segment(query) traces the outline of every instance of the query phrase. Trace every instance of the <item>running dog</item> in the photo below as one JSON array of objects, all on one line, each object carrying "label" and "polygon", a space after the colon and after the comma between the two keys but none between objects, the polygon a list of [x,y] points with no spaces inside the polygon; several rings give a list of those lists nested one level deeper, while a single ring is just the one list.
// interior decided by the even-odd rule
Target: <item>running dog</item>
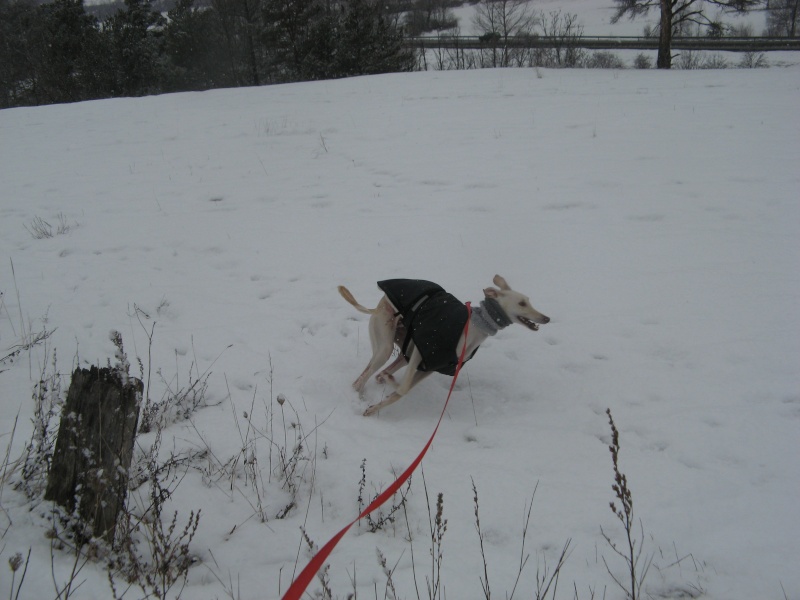
[{"label": "running dog", "polygon": [[[379,383],[391,383],[397,389],[383,400],[367,408],[363,415],[369,416],[397,401],[433,371],[449,375],[455,374],[459,353],[463,350],[466,361],[472,357],[482,342],[510,324],[517,323],[537,332],[539,325],[548,323],[551,319],[534,309],[528,297],[512,289],[503,277],[496,275],[493,280],[497,288],[491,287],[484,289],[485,298],[478,307],[471,307],[471,317],[466,306],[438,285],[424,280],[398,279],[377,282],[384,294],[376,308],[370,309],[359,304],[350,291],[344,286],[338,286],[338,290],[344,299],[360,312],[370,315],[369,332],[373,354],[367,366],[352,385],[362,398],[364,387],[373,374]],[[378,373],[391,356],[395,345],[399,348],[398,358]],[[394,373],[404,365],[408,366],[400,383],[395,382]],[[465,340],[464,327],[469,317],[470,326]]]}]

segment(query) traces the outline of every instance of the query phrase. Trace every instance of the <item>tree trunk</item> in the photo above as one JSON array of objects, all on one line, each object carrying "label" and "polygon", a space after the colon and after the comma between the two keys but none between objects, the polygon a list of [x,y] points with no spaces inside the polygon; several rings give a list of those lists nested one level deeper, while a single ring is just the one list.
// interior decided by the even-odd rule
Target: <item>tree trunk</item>
[{"label": "tree trunk", "polygon": [[126,500],[129,467],[131,462],[143,388],[142,382],[109,368],[99,369],[93,366],[89,369],[75,369],[63,410],[45,497],[64,507],[71,513],[77,512],[83,522],[91,528],[92,535],[105,538],[108,542],[113,543],[116,520]]},{"label": "tree trunk", "polygon": [[660,0],[660,5],[661,11],[660,22],[659,45],[657,59],[657,68],[662,69],[671,69],[671,58],[672,26],[673,17],[672,8],[672,0]]}]

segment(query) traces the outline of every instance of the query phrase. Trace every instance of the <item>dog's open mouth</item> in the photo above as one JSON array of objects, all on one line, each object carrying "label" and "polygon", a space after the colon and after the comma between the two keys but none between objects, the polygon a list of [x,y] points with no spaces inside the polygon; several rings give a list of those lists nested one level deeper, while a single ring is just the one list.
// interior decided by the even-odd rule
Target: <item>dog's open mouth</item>
[{"label": "dog's open mouth", "polygon": [[517,316],[517,318],[520,322],[522,324],[528,328],[534,331],[538,331],[539,326],[531,320],[521,316]]}]

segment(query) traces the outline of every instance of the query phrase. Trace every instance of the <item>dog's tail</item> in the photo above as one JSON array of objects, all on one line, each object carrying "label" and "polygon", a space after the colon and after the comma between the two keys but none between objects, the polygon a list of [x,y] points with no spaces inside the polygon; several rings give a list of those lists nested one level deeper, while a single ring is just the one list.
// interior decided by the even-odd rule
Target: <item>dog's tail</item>
[{"label": "dog's tail", "polygon": [[337,288],[340,294],[343,298],[360,312],[367,314],[374,314],[376,309],[369,309],[359,304],[350,291],[345,287],[340,285]]}]

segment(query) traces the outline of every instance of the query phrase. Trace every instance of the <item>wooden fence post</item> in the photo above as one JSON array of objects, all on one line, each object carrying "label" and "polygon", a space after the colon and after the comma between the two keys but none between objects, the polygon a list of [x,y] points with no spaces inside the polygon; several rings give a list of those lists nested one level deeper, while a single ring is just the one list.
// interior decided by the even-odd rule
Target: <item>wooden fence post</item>
[{"label": "wooden fence post", "polygon": [[90,527],[93,535],[113,543],[117,517],[125,502],[127,492],[128,472],[132,458],[143,387],[142,382],[112,368],[100,368],[93,366],[89,369],[75,369],[63,410],[44,499],[55,501],[72,513],[76,510],[82,521]]}]

